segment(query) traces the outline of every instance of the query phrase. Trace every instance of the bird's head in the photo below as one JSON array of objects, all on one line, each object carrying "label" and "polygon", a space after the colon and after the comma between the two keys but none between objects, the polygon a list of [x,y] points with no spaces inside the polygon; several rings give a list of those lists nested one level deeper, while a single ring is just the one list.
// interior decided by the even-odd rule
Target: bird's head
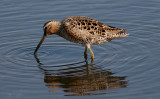
[{"label": "bird's head", "polygon": [[58,33],[59,28],[60,26],[60,22],[58,21],[49,21],[45,23],[43,27],[44,33],[44,35],[49,35]]},{"label": "bird's head", "polygon": [[60,22],[58,21],[49,21],[45,23],[43,27],[44,33],[43,37],[42,38],[36,48],[34,52],[35,55],[36,53],[43,42],[45,38],[49,35],[58,33],[60,26]]}]

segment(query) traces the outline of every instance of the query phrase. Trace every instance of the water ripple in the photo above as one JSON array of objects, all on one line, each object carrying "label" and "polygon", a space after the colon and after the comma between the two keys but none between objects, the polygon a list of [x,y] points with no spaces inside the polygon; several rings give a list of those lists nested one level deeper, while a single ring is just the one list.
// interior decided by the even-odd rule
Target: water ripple
[{"label": "water ripple", "polygon": [[[28,96],[35,97],[49,96],[52,98],[61,96],[100,95],[105,98],[116,98],[123,97],[124,99],[133,98],[138,99],[150,96],[149,98],[159,97],[159,75],[159,66],[160,48],[159,44],[160,40],[159,29],[159,1],[157,0],[151,2],[137,1],[122,2],[116,1],[88,1],[83,0],[78,2],[73,0],[69,1],[35,1],[31,3],[22,1],[2,0],[0,4],[1,6],[1,21],[0,28],[1,32],[0,34],[1,38],[0,49],[0,68],[1,66],[0,75],[1,83],[0,95],[11,98]],[[93,51],[95,54],[95,59],[94,63],[90,64],[90,55],[88,52],[88,61],[85,60],[83,54],[84,48],[76,44],[67,41],[57,36],[49,36],[45,41],[39,50],[36,57],[33,54],[35,48],[43,34],[42,25],[49,20],[61,20],[67,16],[71,16],[73,15],[88,16],[96,19],[106,24],[120,28],[125,28],[130,35],[129,37],[114,40],[108,43],[100,45],[92,46]],[[93,98],[99,98],[95,96]]]},{"label": "water ripple", "polygon": [[[80,46],[62,39],[57,36],[47,38],[41,47],[37,54],[36,59],[33,54],[34,49],[39,42],[35,43],[35,39],[40,40],[39,36],[33,39],[32,37],[26,37],[25,35],[19,40],[15,37],[14,37],[6,42],[1,43],[0,48],[3,52],[3,55],[0,56],[4,63],[0,63],[3,65],[13,65],[13,67],[8,67],[13,71],[7,74],[12,75],[16,78],[22,77],[23,81],[18,83],[27,83],[27,79],[32,75],[37,73],[39,70],[35,67],[39,66],[39,68],[44,74],[44,81],[47,87],[51,89],[51,92],[56,92],[55,88],[65,88],[64,92],[68,92],[67,96],[84,95],[93,95],[108,94],[108,92],[98,93],[97,91],[101,90],[105,90],[122,87],[126,87],[128,83],[126,80],[126,76],[130,76],[132,75],[118,76],[115,74],[119,74],[123,75],[129,72],[142,74],[142,70],[134,72],[132,71],[143,66],[146,61],[150,59],[150,51],[147,46],[152,43],[152,44],[156,44],[156,42],[147,39],[138,34],[133,34],[127,38],[114,40],[109,43],[100,45],[92,46],[93,50],[95,54],[95,63],[91,64],[86,63],[84,57],[83,59],[83,54],[84,48]],[[140,81],[142,84],[150,81],[146,79],[140,79],[135,75],[131,78],[137,78],[138,83]],[[89,89],[92,85],[88,84],[93,83],[96,89]],[[13,35],[9,34],[7,35],[2,35],[4,41],[6,37]],[[24,87],[15,83],[15,87],[19,86],[20,87]],[[105,82],[108,80],[113,80],[113,82]],[[26,70],[33,74],[27,74]],[[117,71],[115,73],[109,70]],[[95,91],[91,93],[87,93],[90,91]],[[136,64],[136,67],[131,64]],[[15,73],[20,71],[20,74]],[[37,35],[31,35],[34,37]],[[64,80],[68,82],[60,81]],[[83,83],[77,83],[79,82],[85,82]],[[105,87],[104,84],[108,84]],[[136,90],[142,90],[141,88]],[[36,85],[33,84],[29,86]],[[26,79],[23,78],[26,77]],[[148,69],[150,68],[145,68]]]}]

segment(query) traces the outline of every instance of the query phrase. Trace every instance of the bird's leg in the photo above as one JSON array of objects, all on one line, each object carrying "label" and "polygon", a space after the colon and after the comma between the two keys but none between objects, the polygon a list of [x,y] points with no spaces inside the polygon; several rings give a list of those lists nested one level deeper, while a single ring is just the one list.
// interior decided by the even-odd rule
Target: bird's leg
[{"label": "bird's leg", "polygon": [[91,49],[90,44],[88,44],[87,47],[89,49],[91,56],[92,60],[91,61],[93,64],[94,60],[94,54]]},{"label": "bird's leg", "polygon": [[87,47],[85,45],[84,57],[87,61]]}]

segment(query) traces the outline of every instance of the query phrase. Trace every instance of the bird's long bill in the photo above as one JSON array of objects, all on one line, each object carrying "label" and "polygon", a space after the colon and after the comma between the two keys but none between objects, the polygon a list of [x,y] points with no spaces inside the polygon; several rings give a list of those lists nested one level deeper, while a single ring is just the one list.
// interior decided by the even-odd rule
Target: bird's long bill
[{"label": "bird's long bill", "polygon": [[34,52],[35,55],[36,53],[43,42],[44,40],[47,36],[48,35],[43,35],[43,36],[36,48]]}]

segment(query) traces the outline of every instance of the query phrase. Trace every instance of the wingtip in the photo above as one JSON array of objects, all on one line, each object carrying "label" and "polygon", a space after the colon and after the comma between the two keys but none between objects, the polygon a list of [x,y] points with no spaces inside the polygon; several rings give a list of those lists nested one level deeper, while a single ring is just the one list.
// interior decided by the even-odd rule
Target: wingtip
[{"label": "wingtip", "polygon": [[123,30],[122,37],[127,37],[131,34],[128,33],[124,33],[128,30],[124,29]]},{"label": "wingtip", "polygon": [[127,33],[122,33],[124,34],[120,37],[128,37],[130,35]]}]

